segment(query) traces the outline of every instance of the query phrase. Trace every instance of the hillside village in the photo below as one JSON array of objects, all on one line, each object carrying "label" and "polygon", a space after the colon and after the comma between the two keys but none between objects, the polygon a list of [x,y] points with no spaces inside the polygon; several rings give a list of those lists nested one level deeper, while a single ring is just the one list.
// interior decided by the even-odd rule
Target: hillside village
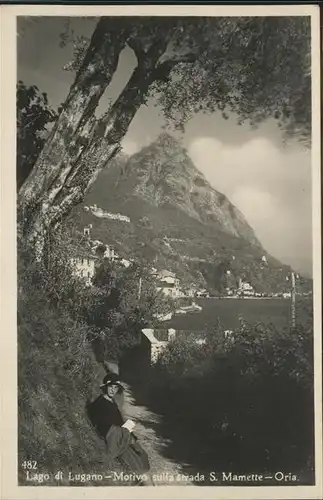
[{"label": "hillside village", "polygon": [[[111,262],[126,268],[130,267],[135,261],[134,259],[126,258],[119,255],[112,245],[107,244],[99,240],[92,240],[91,237],[92,224],[83,228],[83,234],[80,238],[80,244],[77,248],[75,255],[71,257],[70,261],[76,275],[80,276],[85,282],[87,286],[91,286],[97,268],[105,258]],[[156,279],[156,290],[164,295],[173,299],[177,299],[186,297],[191,298],[201,298],[210,297],[209,291],[204,288],[200,288],[197,284],[191,282],[190,286],[183,286],[180,280],[172,270],[166,269],[161,269],[151,266],[150,269],[151,275]],[[230,280],[231,276],[231,272],[228,268],[226,272],[227,278],[227,286],[222,294],[217,296],[224,298],[263,298],[268,297],[287,298],[291,298],[291,292],[282,292],[262,293],[257,291],[250,283],[239,278],[237,286],[234,286],[234,281]],[[98,209],[96,205],[91,207],[85,207],[85,210],[92,210],[97,217],[102,217],[127,221],[127,217],[120,214],[104,213],[102,209]],[[265,255],[262,259],[264,266],[268,263]]]}]

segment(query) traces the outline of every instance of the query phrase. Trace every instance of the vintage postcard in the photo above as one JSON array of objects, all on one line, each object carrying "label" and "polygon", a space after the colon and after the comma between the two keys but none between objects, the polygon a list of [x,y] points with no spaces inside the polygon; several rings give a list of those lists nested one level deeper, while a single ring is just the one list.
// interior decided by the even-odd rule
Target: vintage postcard
[{"label": "vintage postcard", "polygon": [[321,324],[321,245],[320,76],[319,8],[314,6],[73,6],[19,6],[1,7],[1,139],[2,161],[1,190],[2,340],[2,437],[1,498],[5,500],[137,498],[322,499]]}]

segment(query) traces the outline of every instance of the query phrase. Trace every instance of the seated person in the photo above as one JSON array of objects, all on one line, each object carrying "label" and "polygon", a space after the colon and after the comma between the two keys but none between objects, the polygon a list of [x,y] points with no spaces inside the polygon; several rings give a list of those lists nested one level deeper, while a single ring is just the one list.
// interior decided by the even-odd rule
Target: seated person
[{"label": "seated person", "polygon": [[104,377],[103,382],[100,386],[102,394],[91,403],[87,408],[89,417],[98,434],[105,442],[107,446],[107,465],[112,465],[113,461],[117,461],[127,473],[139,474],[143,474],[149,471],[150,467],[148,456],[138,442],[136,437],[132,432],[135,425],[131,420],[124,421],[118,405],[116,401],[122,402],[123,398],[124,389],[117,375],[113,373],[109,373]]}]

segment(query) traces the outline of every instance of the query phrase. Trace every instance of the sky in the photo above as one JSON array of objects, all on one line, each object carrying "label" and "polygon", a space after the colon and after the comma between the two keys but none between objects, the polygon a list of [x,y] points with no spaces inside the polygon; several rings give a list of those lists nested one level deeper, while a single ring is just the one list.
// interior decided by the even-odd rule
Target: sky
[{"label": "sky", "polygon": [[[311,153],[296,142],[282,143],[281,133],[274,121],[269,120],[254,131],[247,125],[238,125],[234,114],[225,121],[218,112],[211,115],[198,114],[187,123],[184,133],[168,131],[176,136],[183,144],[197,168],[202,172],[213,187],[227,196],[242,212],[266,250],[283,262],[289,264],[303,274],[312,275],[311,182]],[[22,18],[18,20],[17,65],[17,76],[27,84],[36,84],[42,92],[47,92],[50,105],[56,108],[65,100],[74,77],[73,73],[62,70],[64,65],[71,60],[72,46],[60,47],[60,34],[64,29],[64,18],[37,18]],[[125,154],[133,154],[156,139],[165,125],[162,113],[152,98],[137,112],[122,143]],[[108,90],[102,98],[97,113],[104,112],[110,99],[114,100],[119,95],[136,63],[136,59],[131,49],[125,48],[119,57],[119,64]],[[70,25],[78,35],[91,36],[96,23],[94,18],[74,18]]]}]

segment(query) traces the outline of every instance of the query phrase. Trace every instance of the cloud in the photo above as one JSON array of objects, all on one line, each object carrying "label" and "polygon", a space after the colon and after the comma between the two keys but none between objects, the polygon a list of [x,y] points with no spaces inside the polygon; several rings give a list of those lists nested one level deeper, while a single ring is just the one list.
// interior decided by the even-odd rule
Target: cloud
[{"label": "cloud", "polygon": [[138,143],[134,140],[129,139],[125,139],[121,144],[122,146],[123,152],[128,155],[130,155],[134,154],[139,151],[140,147]]},{"label": "cloud", "polygon": [[252,186],[242,186],[235,189],[231,197],[231,201],[238,207],[242,209],[247,220],[258,220],[263,222],[267,221],[268,222],[272,221],[277,210],[277,201],[270,193],[257,189]]},{"label": "cloud", "polygon": [[301,150],[296,145],[282,149],[277,148],[270,140],[264,137],[255,138],[237,146],[226,144],[216,139],[208,137],[199,137],[191,141],[189,147],[189,153],[194,163],[202,172],[214,188],[224,193],[242,212],[267,250],[280,259],[297,267],[301,265],[304,270],[309,271],[311,267],[311,169],[310,152]]}]

